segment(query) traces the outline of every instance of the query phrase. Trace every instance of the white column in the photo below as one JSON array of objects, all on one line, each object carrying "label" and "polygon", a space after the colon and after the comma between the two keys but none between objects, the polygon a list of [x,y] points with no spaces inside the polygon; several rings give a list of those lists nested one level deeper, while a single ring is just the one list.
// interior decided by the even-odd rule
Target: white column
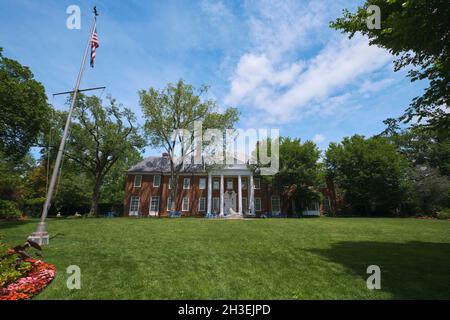
[{"label": "white column", "polygon": [[238,213],[242,215],[242,180],[240,174],[238,177]]},{"label": "white column", "polygon": [[250,178],[250,183],[249,187],[250,195],[249,197],[250,211],[251,214],[255,214],[254,199],[254,186],[253,175],[251,175]]},{"label": "white column", "polygon": [[207,213],[211,213],[212,211],[212,176],[210,172],[208,174],[208,193],[207,198],[208,196],[207,205]]},{"label": "white column", "polygon": [[220,177],[220,215],[223,215],[224,213],[224,177],[222,174]]}]

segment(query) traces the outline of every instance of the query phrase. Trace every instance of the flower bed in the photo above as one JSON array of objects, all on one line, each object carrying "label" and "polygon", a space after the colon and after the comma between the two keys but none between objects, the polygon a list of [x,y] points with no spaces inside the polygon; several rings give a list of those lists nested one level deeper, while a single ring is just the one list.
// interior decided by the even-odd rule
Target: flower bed
[{"label": "flower bed", "polygon": [[4,288],[0,288],[0,300],[16,300],[29,299],[44,289],[53,279],[56,273],[56,268],[52,265],[39,260],[31,259],[32,258],[24,260],[32,265],[31,267],[25,276],[9,284]]}]

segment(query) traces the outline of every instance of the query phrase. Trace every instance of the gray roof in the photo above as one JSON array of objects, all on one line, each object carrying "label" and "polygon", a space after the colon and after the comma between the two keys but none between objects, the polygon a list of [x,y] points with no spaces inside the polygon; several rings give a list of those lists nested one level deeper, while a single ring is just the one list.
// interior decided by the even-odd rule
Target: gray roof
[{"label": "gray roof", "polygon": [[[159,157],[151,156],[136,164],[126,171],[129,172],[135,172],[144,173],[161,172],[166,173],[170,172],[170,162],[168,157]],[[190,164],[188,165],[185,164],[184,169],[180,172],[187,172],[191,173],[198,172],[205,172],[203,165]]]}]

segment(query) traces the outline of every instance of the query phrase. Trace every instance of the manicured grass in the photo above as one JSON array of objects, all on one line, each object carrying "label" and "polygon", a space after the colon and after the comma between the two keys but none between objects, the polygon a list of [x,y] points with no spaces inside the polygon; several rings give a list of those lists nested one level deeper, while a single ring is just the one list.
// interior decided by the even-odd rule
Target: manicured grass
[{"label": "manicured grass", "polygon": [[[39,299],[309,299],[339,299],[450,298],[450,222],[411,219],[357,218],[275,219],[225,221],[200,219],[146,219],[114,218],[110,219],[84,219],[48,220],[52,243],[44,249],[44,260],[57,266],[57,275],[52,284],[35,298]],[[0,222],[0,234],[5,241],[18,245],[35,228],[36,220],[24,222]],[[370,291],[366,287],[366,267],[373,264],[381,266],[381,290]],[[67,277],[66,268],[70,265],[78,265],[81,269],[81,290],[69,290],[66,286]]]}]

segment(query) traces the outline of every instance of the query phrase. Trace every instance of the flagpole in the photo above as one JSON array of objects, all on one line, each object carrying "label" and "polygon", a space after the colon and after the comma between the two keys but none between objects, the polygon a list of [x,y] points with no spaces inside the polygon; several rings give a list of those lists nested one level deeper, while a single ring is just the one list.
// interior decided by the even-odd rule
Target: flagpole
[{"label": "flagpole", "polygon": [[59,171],[64,151],[65,144],[69,131],[73,110],[75,106],[84,69],[93,33],[96,26],[96,16],[98,15],[95,6],[93,13],[94,14],[92,26],[89,35],[88,41],[86,46],[76,82],[76,85],[73,94],[65,126],[55,162],[49,187],[46,196],[40,221],[37,226],[36,231],[31,234],[28,239],[38,243],[41,245],[45,245],[49,243],[49,237],[46,225],[46,219],[51,202]]}]

